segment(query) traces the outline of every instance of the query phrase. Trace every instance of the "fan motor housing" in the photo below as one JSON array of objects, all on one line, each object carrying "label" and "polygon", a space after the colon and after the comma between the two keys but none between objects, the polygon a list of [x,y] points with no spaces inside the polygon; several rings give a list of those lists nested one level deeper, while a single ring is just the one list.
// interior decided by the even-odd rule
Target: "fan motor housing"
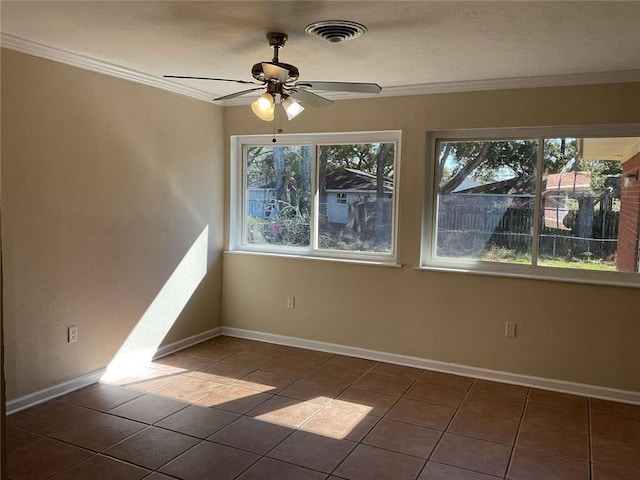
[{"label": "fan motor housing", "polygon": [[[276,65],[287,70],[288,72],[286,81],[283,83],[288,83],[297,81],[299,77],[299,73],[298,68],[292,65],[286,63],[276,62],[263,62]],[[262,62],[253,65],[252,70],[252,76],[257,80],[262,82],[266,82],[270,81],[267,77],[266,79],[263,69]]]}]

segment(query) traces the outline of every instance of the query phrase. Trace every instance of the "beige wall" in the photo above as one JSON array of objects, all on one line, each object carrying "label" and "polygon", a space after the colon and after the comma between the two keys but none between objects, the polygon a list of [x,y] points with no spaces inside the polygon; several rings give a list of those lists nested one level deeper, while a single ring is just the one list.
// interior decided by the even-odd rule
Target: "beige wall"
[{"label": "beige wall", "polygon": [[[10,51],[2,51],[2,160],[4,295],[7,399],[19,397],[106,366],[202,231],[209,226],[208,245],[203,259],[207,272],[163,342],[174,342],[220,325],[223,215],[223,145],[222,108],[145,86]],[[78,324],[79,342],[67,344],[67,325]]]},{"label": "beige wall", "polygon": [[[223,290],[223,325],[409,355],[446,362],[635,391],[640,391],[640,351],[637,347],[640,330],[637,314],[638,289],[414,270],[419,263],[420,232],[424,171],[425,131],[441,129],[622,123],[640,123],[640,84],[613,85],[497,91],[342,101],[324,109],[309,109],[292,122],[283,121],[285,133],[382,130],[403,130],[400,188],[399,244],[401,269],[238,254],[224,255]],[[225,135],[269,133],[272,125],[256,120],[248,106],[225,108]],[[518,338],[504,338],[505,320],[518,322]],[[296,309],[286,309],[286,295],[296,295]]]}]

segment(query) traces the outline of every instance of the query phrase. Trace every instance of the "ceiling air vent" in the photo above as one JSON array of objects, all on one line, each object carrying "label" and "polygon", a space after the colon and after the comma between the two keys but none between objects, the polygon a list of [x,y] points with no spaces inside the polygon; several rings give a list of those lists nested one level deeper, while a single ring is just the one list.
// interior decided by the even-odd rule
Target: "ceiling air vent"
[{"label": "ceiling air vent", "polygon": [[367,28],[363,25],[351,21],[331,20],[326,21],[316,22],[309,25],[305,28],[305,32],[310,35],[320,38],[332,43],[336,43],[357,38],[363,35],[367,32]]}]

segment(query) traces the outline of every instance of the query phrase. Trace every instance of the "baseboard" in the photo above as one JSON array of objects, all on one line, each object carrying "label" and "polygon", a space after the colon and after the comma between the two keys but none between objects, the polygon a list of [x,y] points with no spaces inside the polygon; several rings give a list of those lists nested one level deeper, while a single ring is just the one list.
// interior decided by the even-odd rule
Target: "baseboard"
[{"label": "baseboard", "polygon": [[[9,415],[56,398],[74,391],[91,385],[99,381],[106,371],[106,367],[100,369],[24,396],[6,402],[6,414]],[[162,357],[189,347],[201,342],[218,336],[222,334],[221,326],[198,334],[160,347],[154,356],[154,359]]]},{"label": "baseboard", "polygon": [[275,334],[229,327],[222,327],[222,334],[225,335],[254,340],[351,356],[390,363],[494,381],[596,398],[640,405],[640,392],[621,390],[604,387],[512,373],[443,362],[421,358],[354,347]]}]

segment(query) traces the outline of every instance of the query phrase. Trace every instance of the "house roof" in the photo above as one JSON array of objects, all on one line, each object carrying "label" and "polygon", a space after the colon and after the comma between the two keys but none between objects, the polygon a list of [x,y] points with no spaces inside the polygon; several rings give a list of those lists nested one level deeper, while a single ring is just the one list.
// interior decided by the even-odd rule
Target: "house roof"
[{"label": "house roof", "polygon": [[[327,172],[325,179],[325,186],[326,190],[352,190],[377,191],[377,181],[376,176],[370,173],[355,169],[344,168],[334,170]],[[392,179],[385,178],[383,182],[383,188],[385,193],[392,193],[394,188]]]},{"label": "house roof", "polygon": [[591,172],[587,171],[572,172],[549,174],[546,179],[546,183],[545,192],[550,192],[554,191],[563,192],[583,192],[591,189]]}]

